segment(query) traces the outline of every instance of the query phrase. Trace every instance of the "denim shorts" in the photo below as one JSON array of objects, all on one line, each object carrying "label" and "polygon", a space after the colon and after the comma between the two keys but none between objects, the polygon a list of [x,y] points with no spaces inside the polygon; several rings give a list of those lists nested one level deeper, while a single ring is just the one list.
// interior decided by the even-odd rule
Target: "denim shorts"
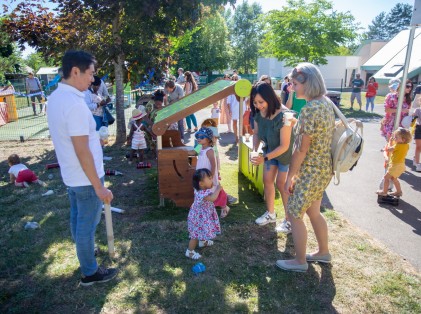
[{"label": "denim shorts", "polygon": [[277,166],[279,172],[288,172],[289,166],[290,165],[285,165],[281,163],[281,162],[276,159],[272,159],[264,162],[265,166],[265,169],[268,170],[270,169],[271,165]]}]

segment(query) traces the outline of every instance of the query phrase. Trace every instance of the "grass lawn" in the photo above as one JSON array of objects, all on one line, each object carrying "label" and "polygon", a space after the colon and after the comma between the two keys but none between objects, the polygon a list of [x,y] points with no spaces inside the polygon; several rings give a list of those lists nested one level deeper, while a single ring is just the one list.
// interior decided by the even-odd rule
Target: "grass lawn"
[{"label": "grass lawn", "polygon": [[[207,270],[196,277],[191,269],[196,262],[183,257],[189,240],[186,225],[187,210],[168,205],[158,209],[157,173],[155,168],[140,170],[128,165],[124,157],[127,148],[115,145],[106,149],[105,154],[114,158],[106,163],[106,169],[117,169],[124,172],[123,176],[106,176],[106,185],[114,192],[115,200],[112,205],[126,210],[125,214],[113,214],[114,231],[118,256],[111,261],[104,252],[97,257],[101,263],[118,267],[120,271],[117,279],[108,283],[85,288],[78,285],[80,274],[74,246],[70,238],[68,197],[58,169],[45,170],[45,165],[56,160],[49,140],[34,140],[23,143],[2,141],[0,169],[0,218],[2,257],[0,261],[0,313],[127,313],[307,313],[312,312],[335,313],[421,313],[421,277],[402,258],[386,249],[367,235],[349,224],[340,214],[330,209],[323,210],[329,226],[331,251],[333,256],[333,265],[311,264],[307,273],[287,273],[275,268],[275,260],[294,256],[294,248],[291,236],[276,234],[270,225],[260,227],[254,224],[254,219],[265,210],[263,200],[237,171],[238,165],[226,156],[233,153],[231,145],[220,148],[224,189],[230,194],[240,198],[239,205],[233,206],[228,217],[221,222],[223,232],[213,247],[200,250]],[[25,163],[47,182],[48,188],[33,186],[27,189],[17,188],[8,184],[6,157],[13,152],[20,155]],[[102,251],[106,252],[105,224],[102,219],[97,231],[97,241]],[[38,221],[42,228],[35,230],[23,230],[26,221]],[[311,251],[316,245],[314,234],[310,230],[308,247]],[[45,197],[40,195],[48,189],[54,190],[54,195]],[[278,215],[283,216],[277,200]]]},{"label": "grass lawn", "polygon": [[[378,114],[365,111],[366,100],[364,94],[366,93],[362,93],[361,100],[362,98],[362,109],[360,112],[358,103],[354,100],[354,110],[351,110],[351,101],[350,103],[351,92],[342,92],[341,97],[340,108],[344,115],[349,118],[365,119],[378,118],[383,117]],[[383,104],[384,102],[385,96],[376,96],[375,100],[375,104]]]}]

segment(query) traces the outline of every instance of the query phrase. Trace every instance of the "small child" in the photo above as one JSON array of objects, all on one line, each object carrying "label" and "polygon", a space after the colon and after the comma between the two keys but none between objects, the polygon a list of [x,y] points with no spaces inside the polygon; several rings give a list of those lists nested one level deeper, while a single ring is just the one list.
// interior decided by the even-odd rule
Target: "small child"
[{"label": "small child", "polygon": [[[219,133],[216,125],[214,120],[212,119],[206,119],[202,122],[201,127],[210,128],[213,134],[213,148],[215,153],[218,172],[218,179],[221,180],[220,171],[221,167],[220,166],[220,161],[218,147],[217,142],[219,137]],[[227,197],[228,205],[236,203],[238,199],[228,194],[227,193]],[[195,143],[195,147],[194,150],[198,155],[202,149],[202,145]],[[225,215],[220,218],[224,218],[227,216]]]},{"label": "small child", "polygon": [[144,154],[144,150],[147,148],[145,136],[145,131],[148,131],[147,128],[141,119],[147,115],[146,110],[134,109],[132,112],[132,119],[131,117],[132,122],[130,132],[128,136],[128,141],[131,145],[131,152],[129,162],[130,165],[137,150],[137,155],[140,161],[143,162]]},{"label": "small child", "polygon": [[37,183],[42,186],[46,186],[45,182],[39,180],[37,176],[30,170],[26,166],[21,163],[20,157],[16,154],[13,154],[8,157],[8,163],[10,167],[8,172],[10,176],[10,183],[14,184],[19,187],[29,187],[29,183]]},{"label": "small child", "polygon": [[387,148],[387,152],[391,153],[389,158],[387,171],[384,177],[383,189],[376,192],[377,194],[382,196],[386,196],[389,188],[389,180],[392,179],[394,184],[396,188],[396,192],[388,194],[397,197],[402,197],[402,192],[400,184],[398,180],[399,176],[405,171],[405,158],[409,149],[409,143],[411,140],[411,135],[408,129],[403,128],[399,128],[393,132],[392,137],[392,141]]},{"label": "small child", "polygon": [[217,234],[221,233],[220,223],[215,208],[214,202],[218,197],[223,188],[219,185],[215,187],[212,172],[207,169],[197,169],[193,175],[194,201],[190,209],[188,216],[188,229],[190,241],[185,254],[186,257],[196,260],[202,256],[194,250],[198,245],[199,248],[211,246],[215,243],[211,239],[215,238]]},{"label": "small child", "polygon": [[[205,127],[201,127],[195,135],[195,137],[201,146],[201,150],[198,154],[198,159],[196,169],[201,169],[205,168],[211,171],[213,178],[214,190],[219,184],[219,178],[218,174],[219,172],[216,155],[214,149],[213,150],[214,140],[213,133],[211,129]],[[227,195],[223,189],[222,189],[218,197],[214,202],[215,206],[221,207],[221,218],[225,218],[228,214],[230,209],[227,205]]]},{"label": "small child", "polygon": [[211,118],[215,123],[215,127],[217,127],[219,123],[220,113],[219,103],[217,102],[216,101],[213,105],[213,108],[211,110]]}]

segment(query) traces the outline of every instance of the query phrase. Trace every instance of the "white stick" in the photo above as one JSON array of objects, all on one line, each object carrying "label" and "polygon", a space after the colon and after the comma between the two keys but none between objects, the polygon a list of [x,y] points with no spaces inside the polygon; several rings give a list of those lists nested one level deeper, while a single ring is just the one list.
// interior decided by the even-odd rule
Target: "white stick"
[{"label": "white stick", "polygon": [[104,208],[106,227],[107,239],[109,255],[112,259],[113,258],[115,254],[114,245],[114,238],[112,221],[111,208],[110,204],[104,204]]}]

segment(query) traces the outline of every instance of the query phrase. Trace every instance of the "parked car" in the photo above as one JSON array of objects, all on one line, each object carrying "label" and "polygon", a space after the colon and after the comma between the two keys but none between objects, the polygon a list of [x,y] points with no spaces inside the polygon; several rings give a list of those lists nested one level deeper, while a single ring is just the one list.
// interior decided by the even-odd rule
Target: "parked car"
[{"label": "parked car", "polygon": [[337,91],[328,90],[326,96],[330,98],[334,104],[338,107],[340,106],[341,94],[341,92]]}]

